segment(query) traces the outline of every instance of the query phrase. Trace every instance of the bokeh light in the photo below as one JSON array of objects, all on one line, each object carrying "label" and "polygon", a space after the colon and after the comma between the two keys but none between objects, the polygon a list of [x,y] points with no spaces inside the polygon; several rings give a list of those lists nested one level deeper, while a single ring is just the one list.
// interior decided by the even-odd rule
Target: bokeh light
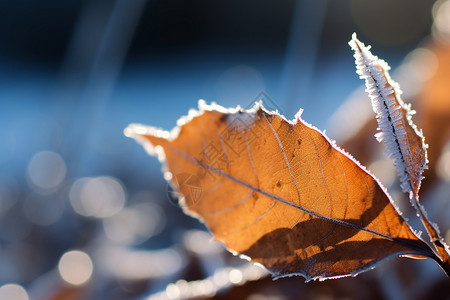
[{"label": "bokeh light", "polygon": [[436,37],[441,38],[448,40],[450,36],[450,1],[444,0],[439,0],[434,4],[433,9],[434,22],[433,27],[433,33]]},{"label": "bokeh light", "polygon": [[66,173],[66,165],[64,161],[60,155],[54,152],[48,151],[42,151],[35,154],[30,161],[28,165],[28,174],[29,178],[34,185],[40,188],[45,189],[52,189],[56,187],[64,180]]},{"label": "bokeh light", "polygon": [[170,299],[178,299],[180,296],[181,295],[180,290],[177,286],[177,285],[172,283],[172,284],[167,285],[166,290],[167,297]]},{"label": "bokeh light", "polygon": [[223,251],[223,246],[219,243],[213,243],[212,241],[213,237],[211,233],[199,230],[190,230],[185,233],[184,238],[184,244],[187,250],[200,255],[205,255],[213,253],[219,253]]},{"label": "bokeh light", "polygon": [[234,269],[230,271],[229,276],[229,281],[234,284],[238,284],[242,282],[243,278],[242,272],[241,271],[237,269]]},{"label": "bokeh light", "polygon": [[29,298],[27,291],[21,286],[17,284],[5,284],[0,287],[0,300],[28,300]]},{"label": "bokeh light", "polygon": [[83,216],[90,217],[104,218],[113,216],[117,213],[124,207],[126,196],[123,186],[118,180],[112,177],[104,176],[103,177],[89,178],[82,178],[75,181],[70,190],[70,202],[74,210],[79,214]]},{"label": "bokeh light", "polygon": [[438,61],[436,55],[430,50],[423,48],[417,48],[412,51],[406,56],[402,65],[395,70],[394,78],[399,78],[399,84],[401,85],[402,95],[402,99],[414,99],[420,92],[423,84],[435,74],[438,68]]},{"label": "bokeh light", "polygon": [[87,282],[91,278],[93,271],[93,264],[91,259],[87,253],[77,250],[73,250],[65,253],[61,258],[58,265],[58,270],[62,279],[68,283],[74,285],[81,285]]},{"label": "bokeh light", "polygon": [[110,249],[102,251],[100,260],[107,271],[116,276],[116,278],[124,280],[139,280],[169,277],[175,274],[184,268],[186,263],[185,258],[181,255],[179,250],[168,248],[168,249],[148,251],[140,250],[125,250],[123,249],[110,247]]},{"label": "bokeh light", "polygon": [[143,242],[152,236],[158,234],[165,227],[166,219],[165,215],[161,207],[155,203],[138,203],[140,204],[131,205],[125,208],[113,216],[103,219],[103,227],[106,234],[112,241],[123,244],[138,244]]}]

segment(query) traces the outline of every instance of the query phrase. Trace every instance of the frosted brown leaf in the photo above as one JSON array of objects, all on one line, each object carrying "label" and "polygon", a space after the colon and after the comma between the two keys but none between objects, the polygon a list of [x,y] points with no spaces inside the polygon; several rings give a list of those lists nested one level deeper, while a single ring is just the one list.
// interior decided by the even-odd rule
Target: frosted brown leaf
[{"label": "frosted brown leaf", "polygon": [[[308,280],[333,278],[354,275],[374,267],[378,263],[389,257],[404,255],[437,259],[433,252],[411,229],[392,204],[391,200],[375,178],[348,155],[335,146],[325,135],[302,120],[299,113],[293,121],[288,121],[275,112],[268,112],[258,103],[252,110],[230,109],[199,102],[199,111],[191,111],[188,117],[183,117],[171,132],[141,125],[130,125],[124,133],[140,141],[150,154],[157,155],[164,164],[165,176],[182,195],[181,203],[185,212],[202,220],[218,240],[223,242],[230,251],[242,254],[263,265],[276,277],[302,275]],[[201,196],[193,197],[191,185],[176,185],[178,174],[190,174],[201,187]]]},{"label": "frosted brown leaf", "polygon": [[422,131],[418,130],[411,117],[413,113],[409,106],[401,100],[399,86],[390,77],[388,71],[390,69],[387,63],[372,54],[369,48],[357,39],[355,32],[349,44],[355,52],[354,56],[358,74],[366,81],[366,91],[369,95],[374,110],[377,114],[377,120],[380,131],[376,137],[385,144],[388,153],[393,159],[399,175],[402,189],[409,194],[411,202],[426,229],[432,243],[440,256],[438,261],[445,271],[450,275],[450,249],[441,236],[437,224],[430,221],[425,209],[419,202],[419,191],[421,184],[423,170],[427,168],[427,148]]}]

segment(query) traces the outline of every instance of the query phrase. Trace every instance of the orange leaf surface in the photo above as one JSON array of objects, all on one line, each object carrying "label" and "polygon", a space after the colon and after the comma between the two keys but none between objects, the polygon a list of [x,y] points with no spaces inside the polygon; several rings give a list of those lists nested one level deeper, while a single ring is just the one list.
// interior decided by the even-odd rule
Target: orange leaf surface
[{"label": "orange leaf surface", "polygon": [[374,267],[379,262],[389,257],[401,255],[436,258],[427,245],[417,237],[393,205],[389,197],[377,181],[355,161],[338,148],[319,131],[302,121],[299,113],[293,121],[288,121],[276,113],[267,111],[258,103],[252,110],[226,109],[214,104],[210,106],[200,101],[198,111],[190,111],[189,116],[179,120],[178,127],[169,132],[141,125],[129,125],[124,134],[139,140],[151,155],[157,155],[165,164],[165,176],[182,196],[181,203],[185,212],[204,221],[217,240],[222,241],[232,252],[242,254],[263,265],[276,277],[302,275],[308,280],[333,278],[354,275]]}]

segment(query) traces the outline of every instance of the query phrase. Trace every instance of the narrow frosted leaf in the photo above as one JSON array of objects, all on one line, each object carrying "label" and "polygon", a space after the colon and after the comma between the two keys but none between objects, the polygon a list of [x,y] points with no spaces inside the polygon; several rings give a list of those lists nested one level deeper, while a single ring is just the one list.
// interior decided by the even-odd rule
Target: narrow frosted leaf
[{"label": "narrow frosted leaf", "polygon": [[421,184],[423,170],[427,168],[426,166],[427,162],[426,146],[421,130],[420,132],[412,121],[411,116],[414,112],[409,105],[405,104],[400,97],[401,93],[397,83],[392,80],[388,72],[390,68],[386,62],[373,55],[370,51],[370,47],[367,47],[356,38],[356,34],[353,34],[352,39],[349,44],[355,52],[354,56],[358,73],[362,79],[365,79],[366,85],[366,90],[371,100],[373,109],[377,115],[377,119],[380,132],[376,136],[378,140],[383,142],[387,149],[386,153],[394,160],[394,164],[397,169],[400,178],[401,186],[403,191],[417,195]]},{"label": "narrow frosted leaf", "polygon": [[382,186],[363,168],[319,131],[301,120],[299,113],[293,121],[288,121],[276,113],[266,111],[259,103],[252,110],[226,109],[214,104],[210,106],[200,101],[199,111],[194,111],[177,122],[180,126],[169,132],[141,125],[131,125],[125,130],[126,135],[135,138],[152,154],[165,161],[164,174],[181,197],[181,205],[185,212],[202,220],[218,240],[223,242],[231,252],[241,254],[266,267],[276,277],[302,275],[308,280],[333,278],[354,275],[372,268],[378,263],[389,257],[404,255],[436,258],[431,250],[411,229],[395,208]]}]

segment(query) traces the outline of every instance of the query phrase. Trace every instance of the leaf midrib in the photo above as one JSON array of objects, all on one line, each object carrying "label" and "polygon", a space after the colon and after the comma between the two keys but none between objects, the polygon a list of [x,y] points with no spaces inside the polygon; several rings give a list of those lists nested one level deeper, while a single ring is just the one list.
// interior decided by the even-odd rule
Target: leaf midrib
[{"label": "leaf midrib", "polygon": [[396,237],[391,237],[364,227],[363,227],[350,223],[323,215],[303,207],[295,204],[283,198],[277,196],[252,185],[221,170],[209,165],[203,163],[199,161],[197,161],[201,166],[210,170],[214,172],[219,175],[234,181],[239,184],[251,189],[254,191],[280,202],[300,210],[314,216],[334,223],[352,228],[356,230],[363,230],[382,237],[393,240]]},{"label": "leaf midrib", "polygon": [[171,145],[168,145],[171,151],[181,157],[189,161],[213,172],[220,176],[231,180],[254,191],[273,199],[274,200],[284,204],[300,210],[313,216],[336,224],[342,226],[354,229],[355,230],[364,231],[406,246],[417,251],[417,253],[410,253],[413,254],[420,254],[435,259],[435,254],[429,249],[421,247],[418,245],[405,239],[390,236],[371,229],[347,222],[342,220],[336,219],[320,214],[308,209],[295,204],[285,199],[263,190],[248,183],[238,178],[210,165],[204,163],[181,150]]}]

